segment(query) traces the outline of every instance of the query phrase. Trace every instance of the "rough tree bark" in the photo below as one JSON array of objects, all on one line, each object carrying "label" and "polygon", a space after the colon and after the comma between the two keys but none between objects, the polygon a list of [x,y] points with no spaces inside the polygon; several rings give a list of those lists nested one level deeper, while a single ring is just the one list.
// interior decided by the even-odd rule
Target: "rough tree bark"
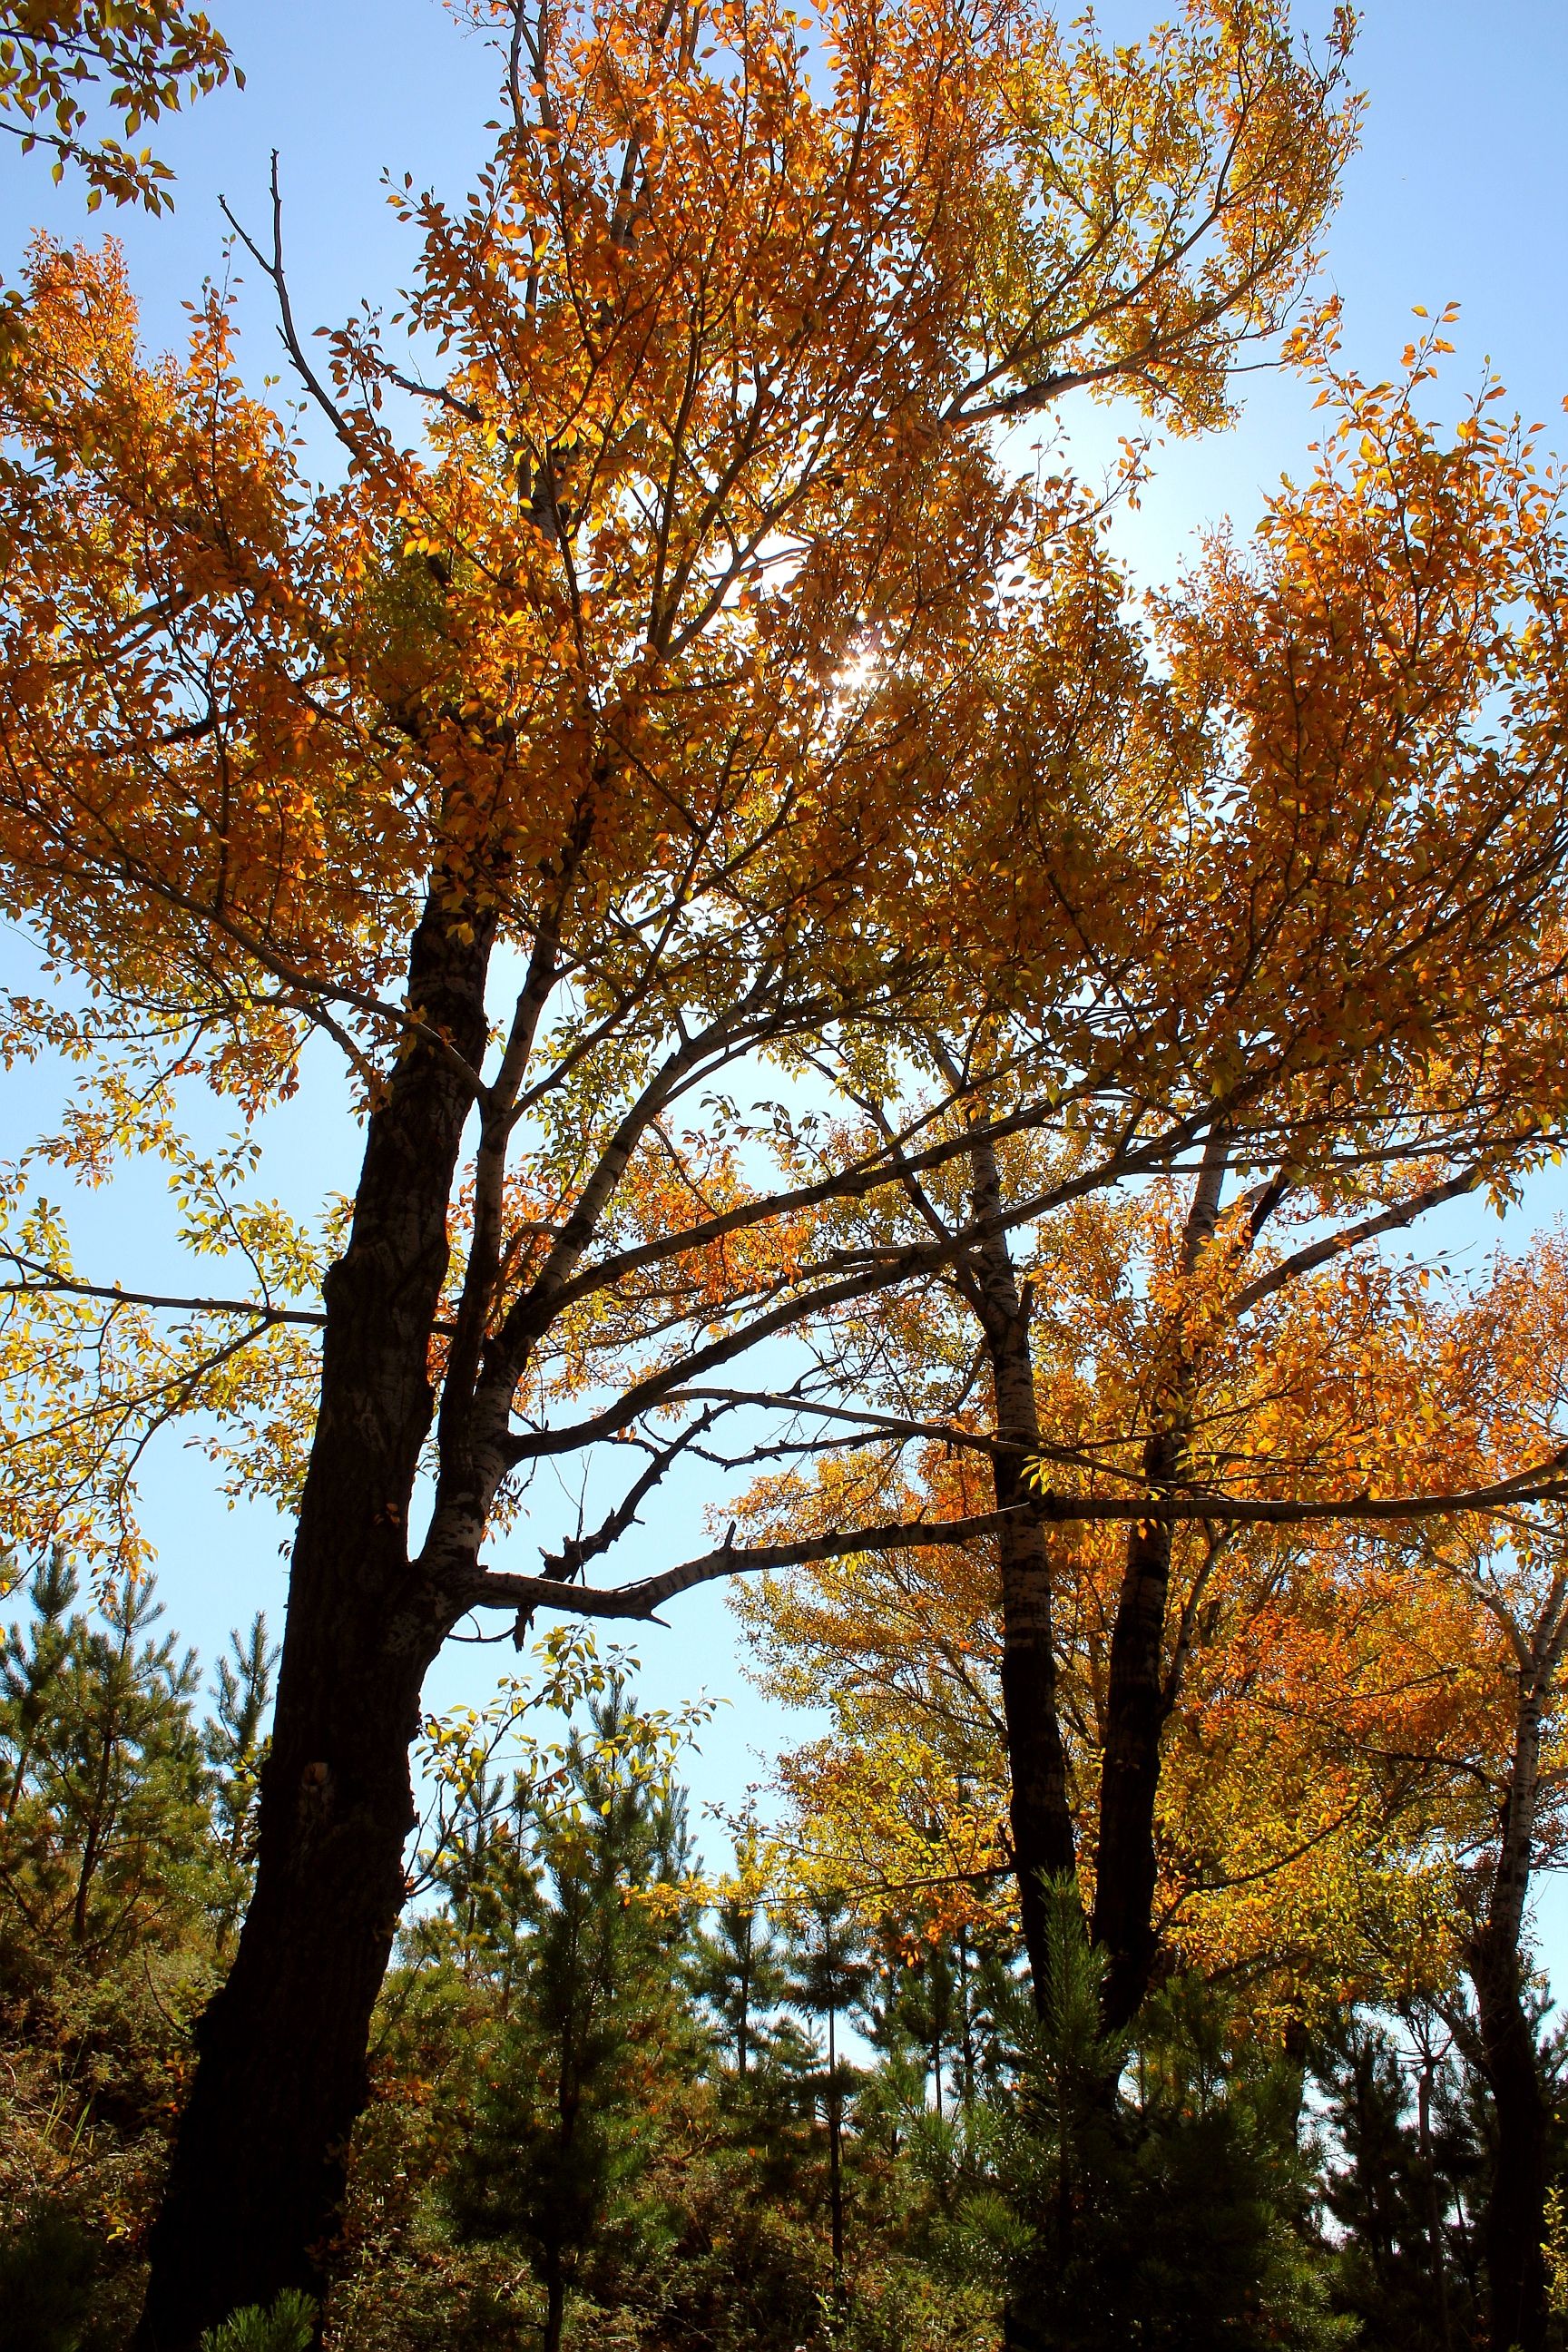
[{"label": "rough tree bark", "polygon": [[[261,1780],[256,1886],[228,1978],[199,2023],[197,2069],[152,2242],[150,2289],[136,2340],[139,2352],[184,2352],[237,2305],[269,2303],[284,2286],[320,2290],[321,2259],[333,2230],[350,2133],[365,2097],[367,2030],[405,1895],[403,1853],[416,1819],[408,1765],[423,1678],[456,1613],[447,1595],[409,1560],[406,1517],[433,1407],[427,1353],[447,1263],[447,1208],[460,1138],[475,1097],[461,1065],[476,1067],[485,1047],[484,987],[491,927],[476,909],[450,907],[438,886],[431,889],[409,956],[409,1002],[436,1037],[416,1041],[397,1066],[370,1118],[349,1246],[327,1276],[320,1411],[298,1526],[270,1752]],[[279,2070],[279,2051],[298,2053],[296,2067]]]}]

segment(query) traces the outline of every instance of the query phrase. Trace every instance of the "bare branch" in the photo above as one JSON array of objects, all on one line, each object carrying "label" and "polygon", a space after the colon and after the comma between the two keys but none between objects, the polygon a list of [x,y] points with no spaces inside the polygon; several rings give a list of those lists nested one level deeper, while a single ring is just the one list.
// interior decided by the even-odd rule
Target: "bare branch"
[{"label": "bare branch", "polygon": [[788,1544],[737,1549],[729,1538],[719,1549],[646,1580],[620,1588],[582,1587],[560,1579],[515,1575],[480,1569],[460,1593],[462,1608],[496,1607],[525,1611],[549,1606],[588,1616],[649,1619],[663,1603],[687,1590],[732,1574],[762,1572],[881,1549],[953,1547],[998,1531],[1005,1520],[1032,1507],[1017,1506],[952,1521],[915,1520],[835,1533]]},{"label": "bare branch", "polygon": [[56,1296],[101,1299],[114,1304],[179,1312],[241,1315],[258,1323],[323,1327],[327,1317],[320,1310],[278,1307],[263,1301],[208,1297],[183,1297],[130,1291],[117,1286],[90,1284],[69,1277],[9,1252],[2,1252],[0,1261],[16,1265],[25,1279],[0,1283],[0,1297]]},{"label": "bare branch", "polygon": [[1381,1235],[1405,1228],[1433,1209],[1460,1198],[1476,1188],[1483,1178],[1484,1163],[1477,1160],[1457,1176],[1415,1196],[1413,1200],[1362,1220],[1297,1252],[1243,1289],[1232,1302],[1233,1313],[1241,1314],[1279,1290],[1291,1281]]},{"label": "bare branch", "polygon": [[876,1551],[957,1548],[999,1531],[1011,1519],[1033,1517],[1050,1524],[1228,1522],[1262,1525],[1395,1521],[1493,1510],[1504,1502],[1568,1500],[1566,1445],[1542,1465],[1491,1487],[1447,1494],[1301,1501],[1251,1499],[1218,1495],[1152,1495],[1141,1499],[1058,1496],[1047,1491],[1030,1502],[952,1520],[917,1519],[833,1532],[788,1544],[740,1548],[728,1537],[721,1547],[648,1579],[614,1589],[578,1586],[558,1578],[525,1576],[479,1569],[456,1591],[461,1608],[499,1607],[523,1612],[549,1606],[589,1617],[651,1619],[661,1605],[687,1590],[732,1575],[767,1572]]}]

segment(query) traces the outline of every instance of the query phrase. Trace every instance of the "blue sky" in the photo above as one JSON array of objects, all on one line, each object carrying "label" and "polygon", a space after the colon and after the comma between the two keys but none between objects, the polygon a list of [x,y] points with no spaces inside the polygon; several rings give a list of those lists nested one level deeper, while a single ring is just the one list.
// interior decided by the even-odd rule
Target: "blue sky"
[{"label": "blue sky", "polygon": [[[150,341],[165,343],[182,333],[181,303],[229,266],[218,194],[258,230],[266,220],[268,152],[279,150],[294,305],[303,323],[335,322],[364,299],[393,309],[412,253],[379,184],[384,170],[459,197],[488,144],[494,60],[428,0],[209,0],[248,79],[159,129],[158,148],[179,173],[174,217],[86,216],[79,187],[51,188],[44,164],[6,152],[0,193],[0,275],[13,280],[29,229],[39,225],[70,239],[110,228],[125,240]],[[1568,446],[1568,315],[1563,297],[1562,238],[1568,212],[1568,9],[1553,0],[1370,0],[1353,75],[1371,98],[1363,141],[1329,239],[1325,280],[1343,297],[1348,355],[1373,374],[1391,370],[1410,331],[1412,305],[1463,304],[1442,399],[1458,399],[1490,356],[1527,418],[1555,420],[1547,436]],[[1169,574],[1203,525],[1230,515],[1245,530],[1279,472],[1304,466],[1311,394],[1298,383],[1266,374],[1252,379],[1241,423],[1225,435],[1165,449],[1140,511],[1119,525],[1127,555],[1145,579]],[[283,1528],[265,1511],[230,1515],[210,1493],[204,1467],[170,1449],[149,1480],[150,1516],[170,1618],[211,1658],[228,1627],[264,1605],[280,1621]],[[788,1726],[741,1681],[722,1597],[712,1589],[679,1603],[670,1632],[641,1636],[646,1695],[668,1705],[700,1686],[726,1700],[691,1773],[699,1797],[735,1801]],[[268,1185],[304,1200],[352,1181],[358,1139],[321,1083],[273,1121],[279,1171]],[[119,1262],[127,1229],[156,1229],[162,1192],[157,1177],[142,1171],[89,1205],[79,1223],[84,1255]],[[248,363],[257,377],[280,365],[258,274],[237,257]],[[0,1151],[11,1152],[50,1114],[45,1081],[10,1078]],[[676,1498],[647,1527],[648,1564],[691,1548],[691,1513]],[[482,1695],[484,1653],[456,1651],[439,1671],[437,1697]],[[1119,422],[1103,412],[1079,412],[1069,428],[1084,454],[1112,446]],[[1568,1900],[1547,1899],[1551,1947],[1568,1963]],[[1131,0],[1102,12],[1116,34],[1132,36],[1150,20]],[[1552,1213],[1555,1187],[1532,1194],[1528,1215]],[[1456,1226],[1456,1244],[1477,1245],[1477,1228]]]}]

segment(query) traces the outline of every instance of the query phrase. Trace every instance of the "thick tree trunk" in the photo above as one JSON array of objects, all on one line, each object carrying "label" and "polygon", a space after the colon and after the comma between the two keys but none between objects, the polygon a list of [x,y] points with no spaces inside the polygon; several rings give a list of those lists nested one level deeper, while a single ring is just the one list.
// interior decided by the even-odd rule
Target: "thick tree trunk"
[{"label": "thick tree trunk", "polygon": [[[406,1523],[420,1451],[431,1421],[428,1346],[447,1261],[447,1209],[472,1087],[436,1043],[416,1042],[399,1063],[371,1120],[349,1247],[328,1276],[320,1412],[294,1549],[271,1748],[261,1780],[256,1885],[230,1974],[197,2029],[198,2063],[153,2241],[150,2288],[136,2346],[147,2352],[189,2352],[204,2328],[290,2285],[319,2291],[342,2186],[347,2142],[364,2099],[368,2027],[404,1897],[403,1852],[415,1819],[408,1762],[424,1675],[450,1622],[443,1593],[409,1564]],[[485,926],[465,940],[433,892],[411,950],[410,1003],[473,1066],[484,1051]]]},{"label": "thick tree trunk", "polygon": [[1495,2352],[1545,2352],[1548,2323],[1547,2277],[1543,2249],[1548,2175],[1550,2110],[1542,2082],[1533,2035],[1522,1996],[1522,1974],[1517,1952],[1489,1949],[1483,1937],[1472,1958],[1484,2066],[1494,2113],[1495,2158],[1484,2222],[1483,2239],[1488,2277],[1489,2343]]},{"label": "thick tree trunk", "polygon": [[[1010,1783],[1010,1832],[1025,1943],[1037,1999],[1046,1982],[1046,1880],[1074,1874],[1076,1856],[1066,1751],[1058,1710],[1051,1568],[1044,1526],[1021,1508],[998,1538],[1003,1643],[1000,1675]],[[995,1502],[1000,1510],[1023,1506],[1032,1499],[1025,1474],[1040,1444],[1026,1298],[1019,1293],[1005,1235],[998,1231],[980,1244],[975,1269],[982,1323],[992,1374],[997,1437],[1002,1448],[993,1457]],[[1000,1182],[993,1148],[984,1143],[973,1152],[973,1200],[977,1217],[988,1219],[1000,1214]]]}]

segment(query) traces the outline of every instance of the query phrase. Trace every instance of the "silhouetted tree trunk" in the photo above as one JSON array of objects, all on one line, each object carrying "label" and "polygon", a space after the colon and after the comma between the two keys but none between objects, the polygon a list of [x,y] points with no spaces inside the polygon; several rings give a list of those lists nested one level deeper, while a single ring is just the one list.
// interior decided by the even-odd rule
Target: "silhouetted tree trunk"
[{"label": "silhouetted tree trunk", "polygon": [[[1009,1822],[1025,1944],[1037,1990],[1044,1983],[1046,1933],[1043,1880],[1074,1874],[1076,1856],[1066,1751],[1059,1717],[1051,1567],[1045,1525],[1026,1507],[1037,1499],[1025,1475],[1040,1445],[1026,1295],[1020,1291],[1004,1233],[998,1229],[978,1244],[973,1266],[973,1296],[991,1368],[998,1450],[992,1456],[995,1506],[1017,1511],[998,1535],[1003,1643],[1000,1675],[1010,1781]],[[988,1143],[977,1143],[971,1156],[973,1209],[980,1219],[1000,1219],[1001,1192],[994,1150]]]},{"label": "silhouetted tree trunk", "polygon": [[[1157,1951],[1153,1913],[1157,1874],[1155,1821],[1163,1730],[1176,1691],[1166,1671],[1166,1626],[1173,1554],[1172,1522],[1152,1518],[1131,1525],[1110,1651],[1092,1937],[1108,1956],[1102,2006],[1108,2026],[1116,2030],[1131,2021],[1148,1990]],[[1179,1479],[1189,1440],[1195,1367],[1189,1361],[1184,1339],[1164,1392],[1161,1422],[1146,1441],[1142,1466],[1152,1495],[1170,1490]],[[1217,1129],[1206,1144],[1184,1234],[1183,1263],[1187,1273],[1194,1271],[1215,1232],[1228,1158],[1228,1139]]]},{"label": "silhouetted tree trunk", "polygon": [[1498,1857],[1484,1919],[1470,1940],[1468,1965],[1477,1996],[1481,2063],[1493,2106],[1496,2156],[1482,2231],[1488,2282],[1489,2342],[1502,2352],[1545,2352],[1548,2307],[1544,2244],[1551,2111],[1525,1997],[1525,1977],[1521,1945],[1531,1864],[1540,1771],[1541,1723],[1545,1695],[1555,1676],[1563,1642],[1562,1628],[1542,1619],[1521,1670],[1519,1701],[1510,1774],[1500,1811]]},{"label": "silhouetted tree trunk", "polygon": [[837,2053],[836,2009],[830,2006],[826,2017],[828,2066],[826,2112],[829,2159],[831,2262],[834,2302],[837,2310],[843,2305],[845,2268],[845,2222],[842,2165],[842,2091],[838,2075]]},{"label": "silhouetted tree trunk", "polygon": [[[1110,1650],[1092,1937],[1108,1956],[1102,2004],[1108,2026],[1128,2024],[1148,1990],[1156,1951],[1153,1914],[1157,1871],[1154,1827],[1163,1727],[1169,1709],[1164,1674],[1164,1641],[1173,1535],[1170,1522],[1149,1520],[1131,1527]],[[1152,1487],[1170,1482],[1179,1466],[1180,1439],[1173,1430],[1152,1436],[1144,1449],[1144,1469]]]},{"label": "silhouetted tree trunk", "polygon": [[[347,2142],[366,2095],[365,2053],[370,2019],[405,1896],[403,1851],[415,1822],[408,1757],[424,1676],[457,1612],[408,1556],[406,1515],[433,1406],[427,1351],[447,1262],[447,1207],[472,1087],[434,1039],[412,1045],[372,1114],[348,1249],[327,1276],[320,1413],[296,1536],[271,1745],[260,1783],[256,1885],[229,1976],[199,2022],[197,2067],[151,2247],[151,2282],[137,2344],[150,2352],[184,2352],[236,2306],[269,2302],[286,2285],[318,2290],[343,2183]],[[471,1066],[483,1053],[487,923],[432,891],[411,949],[409,1002]]]},{"label": "silhouetted tree trunk", "polygon": [[559,2249],[552,2249],[546,2263],[546,2312],[542,2352],[561,2352],[563,2326],[565,2291],[563,2271]]}]

